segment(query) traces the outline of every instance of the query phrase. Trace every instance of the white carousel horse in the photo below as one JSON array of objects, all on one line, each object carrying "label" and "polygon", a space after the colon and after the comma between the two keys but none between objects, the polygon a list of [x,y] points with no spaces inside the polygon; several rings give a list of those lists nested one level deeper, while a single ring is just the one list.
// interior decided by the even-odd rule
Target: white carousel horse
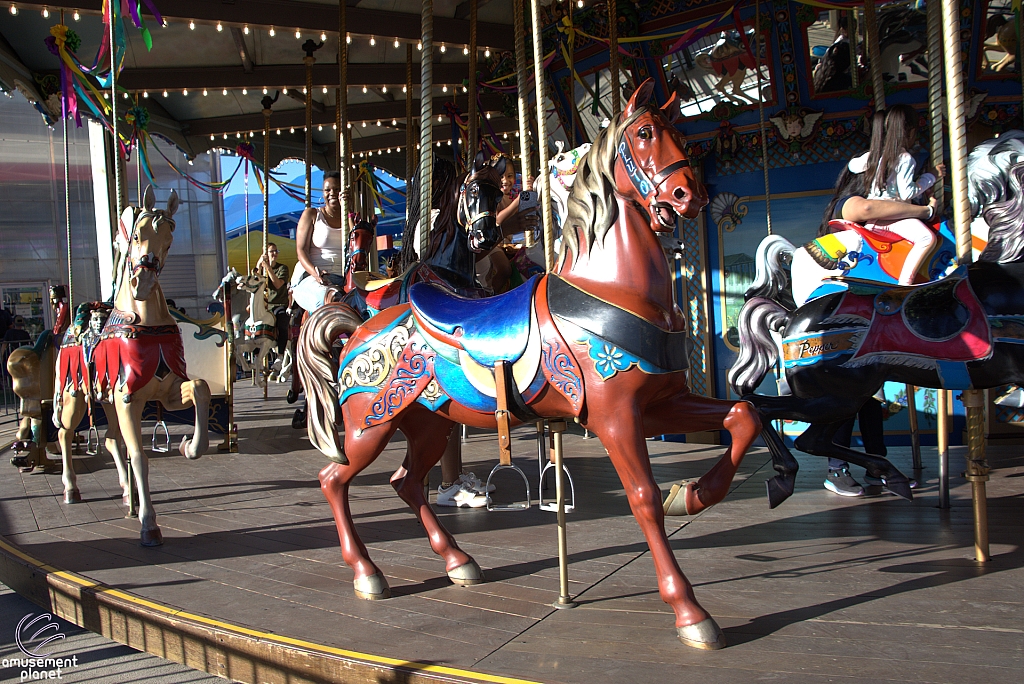
[{"label": "white carousel horse", "polygon": [[[577,172],[585,156],[591,148],[591,143],[585,143],[568,151],[564,151],[564,143],[560,141],[554,141],[559,152],[548,161],[549,182],[553,215],[558,227],[559,232],[568,213],[568,198],[574,184]],[[535,264],[545,264],[543,240],[537,240],[526,252],[526,257]]]},{"label": "white carousel horse", "polygon": [[245,321],[243,334],[236,338],[235,347],[236,360],[245,372],[253,371],[258,385],[263,388],[266,380],[262,370],[264,361],[269,351],[276,346],[276,322],[274,314],[267,307],[266,301],[267,277],[256,274],[251,274],[238,282],[238,289],[249,296],[248,304],[249,314]]},{"label": "white carousel horse", "polygon": [[[149,490],[147,457],[142,443],[142,413],[148,401],[157,401],[170,411],[195,407],[194,435],[183,438],[178,451],[191,460],[201,457],[209,446],[208,424],[211,393],[209,384],[204,379],[188,380],[182,334],[168,308],[158,278],[173,240],[174,222],[172,218],[178,206],[178,196],[172,191],[166,210],[156,210],[153,189],[147,187],[142,208],[128,207],[120,216],[116,240],[122,259],[112,311],[95,339],[84,339],[80,345],[71,330],[58,354],[54,421],[60,429],[65,468],[65,501],[72,503],[80,499],[70,461],[70,436],[87,411],[89,397],[101,400],[109,421],[107,444],[118,461],[116,438],[118,425],[130,458],[139,497],[140,542],[146,547],[163,544]],[[119,463],[122,486],[127,485]]]}]

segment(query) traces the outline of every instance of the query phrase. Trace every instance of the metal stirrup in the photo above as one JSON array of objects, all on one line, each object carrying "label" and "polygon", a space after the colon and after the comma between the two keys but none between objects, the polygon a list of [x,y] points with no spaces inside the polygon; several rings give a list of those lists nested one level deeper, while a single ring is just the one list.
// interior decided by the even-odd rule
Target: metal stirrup
[{"label": "metal stirrup", "polygon": [[[170,444],[171,442],[168,429],[165,421],[161,420],[154,425],[151,443],[151,451],[155,453],[166,453],[170,451]],[[159,432],[162,428],[163,434],[163,442],[158,442]]]},{"label": "metal stirrup", "polygon": [[517,511],[528,510],[532,504],[529,481],[526,475],[519,467],[512,463],[506,464],[498,463],[492,470],[488,476],[485,487],[485,491],[490,489],[494,475],[500,470],[508,470],[510,469],[519,474],[525,484],[526,494],[526,501],[518,503],[497,505],[494,504],[489,493],[487,496],[487,505],[486,507],[488,511]]},{"label": "metal stirrup", "polygon": [[[543,494],[543,480],[544,476],[549,469],[554,468],[555,464],[548,462],[541,471],[539,489],[539,509],[546,511],[557,512],[557,498],[547,502],[544,501]],[[564,506],[564,511],[568,513],[573,511],[575,507],[575,494],[574,483],[567,467],[563,464],[562,468],[564,474],[567,479],[569,486],[570,499]]]},{"label": "metal stirrup", "polygon": [[530,495],[530,485],[528,479],[521,469],[511,462],[511,454],[510,415],[506,403],[507,394],[506,379],[511,377],[511,373],[506,373],[507,361],[497,361],[495,365],[495,378],[497,405],[495,416],[498,430],[499,454],[499,463],[492,469],[486,481],[485,492],[489,491],[493,476],[501,469],[513,469],[522,479],[526,488],[526,504],[521,503],[496,506],[487,494],[487,511],[520,511],[529,509],[532,503]]},{"label": "metal stirrup", "polygon": [[86,454],[92,456],[98,455],[100,446],[100,441],[97,428],[93,425],[89,429],[87,434],[86,449]]}]

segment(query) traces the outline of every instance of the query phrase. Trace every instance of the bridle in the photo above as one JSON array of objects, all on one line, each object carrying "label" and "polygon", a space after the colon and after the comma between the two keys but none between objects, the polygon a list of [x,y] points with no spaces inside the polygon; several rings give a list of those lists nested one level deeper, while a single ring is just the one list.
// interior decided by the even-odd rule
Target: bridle
[{"label": "bridle", "polygon": [[[496,215],[494,211],[485,211],[474,214],[470,213],[468,202],[466,195],[469,186],[469,182],[464,182],[461,187],[459,194],[459,213],[460,223],[464,229],[469,229],[479,220]],[[466,218],[465,223],[460,219]],[[481,184],[477,179],[476,183]]]},{"label": "bridle", "polygon": [[131,246],[137,231],[137,227],[145,218],[152,218],[154,229],[158,227],[161,221],[169,222],[172,232],[176,222],[162,211],[152,211],[134,208],[139,213],[135,213],[131,232],[128,238],[128,252],[126,256],[126,268],[127,272],[134,275],[138,270],[143,269],[155,270],[158,278],[164,267],[165,261],[154,268],[145,258],[148,253],[137,261],[132,258],[131,251]]},{"label": "bridle", "polygon": [[640,166],[635,162],[632,144],[624,129],[620,137],[617,152],[626,170],[628,176],[635,189],[645,200],[649,200],[657,194],[658,188],[667,178],[680,169],[690,167],[690,161],[685,157],[656,172],[653,178],[649,178]]}]

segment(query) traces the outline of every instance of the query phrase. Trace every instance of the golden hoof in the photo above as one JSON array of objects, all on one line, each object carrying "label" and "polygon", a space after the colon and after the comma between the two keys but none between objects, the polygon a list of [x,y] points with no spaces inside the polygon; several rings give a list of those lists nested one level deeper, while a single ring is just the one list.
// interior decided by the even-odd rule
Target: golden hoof
[{"label": "golden hoof", "polygon": [[665,516],[683,516],[691,514],[686,510],[686,493],[688,488],[692,488],[695,483],[691,481],[684,481],[677,484],[673,485],[663,505],[664,513]]},{"label": "golden hoof", "polygon": [[705,650],[716,650],[724,648],[727,644],[723,633],[713,618],[709,617],[700,622],[682,627],[677,627],[677,636],[683,644],[695,648]]},{"label": "golden hoof", "polygon": [[354,592],[357,597],[366,600],[381,600],[391,598],[390,588],[383,574],[379,573],[366,577],[357,577],[354,581]]},{"label": "golden hoof", "polygon": [[455,584],[461,586],[467,586],[479,584],[485,582],[482,570],[475,561],[471,560],[469,562],[452,570],[447,573],[450,580]]}]

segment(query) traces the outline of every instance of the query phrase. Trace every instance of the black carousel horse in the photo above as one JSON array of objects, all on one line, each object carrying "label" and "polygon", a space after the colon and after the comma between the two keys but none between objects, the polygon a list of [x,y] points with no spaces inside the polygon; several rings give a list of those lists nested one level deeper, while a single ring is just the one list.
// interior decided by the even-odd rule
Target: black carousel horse
[{"label": "black carousel horse", "polygon": [[[739,319],[740,355],[727,374],[734,392],[755,404],[763,419],[763,436],[770,447],[777,476],[768,481],[770,506],[775,507],[791,494],[798,465],[769,421],[782,418],[811,424],[795,443],[796,448],[809,454],[840,459],[865,467],[869,476],[883,479],[890,491],[909,500],[912,496],[909,479],[886,459],[836,445],[833,436],[887,380],[936,389],[982,389],[1024,382],[1024,161],[1010,168],[1008,198],[989,205],[983,215],[990,227],[989,241],[978,262],[959,269],[940,281],[918,286],[896,287],[850,282],[848,289],[813,299],[793,310],[782,304],[789,284],[764,278],[748,291]],[[782,336],[782,365],[791,392],[789,396],[765,396],[752,394],[779,357],[779,346],[771,333]]]}]

